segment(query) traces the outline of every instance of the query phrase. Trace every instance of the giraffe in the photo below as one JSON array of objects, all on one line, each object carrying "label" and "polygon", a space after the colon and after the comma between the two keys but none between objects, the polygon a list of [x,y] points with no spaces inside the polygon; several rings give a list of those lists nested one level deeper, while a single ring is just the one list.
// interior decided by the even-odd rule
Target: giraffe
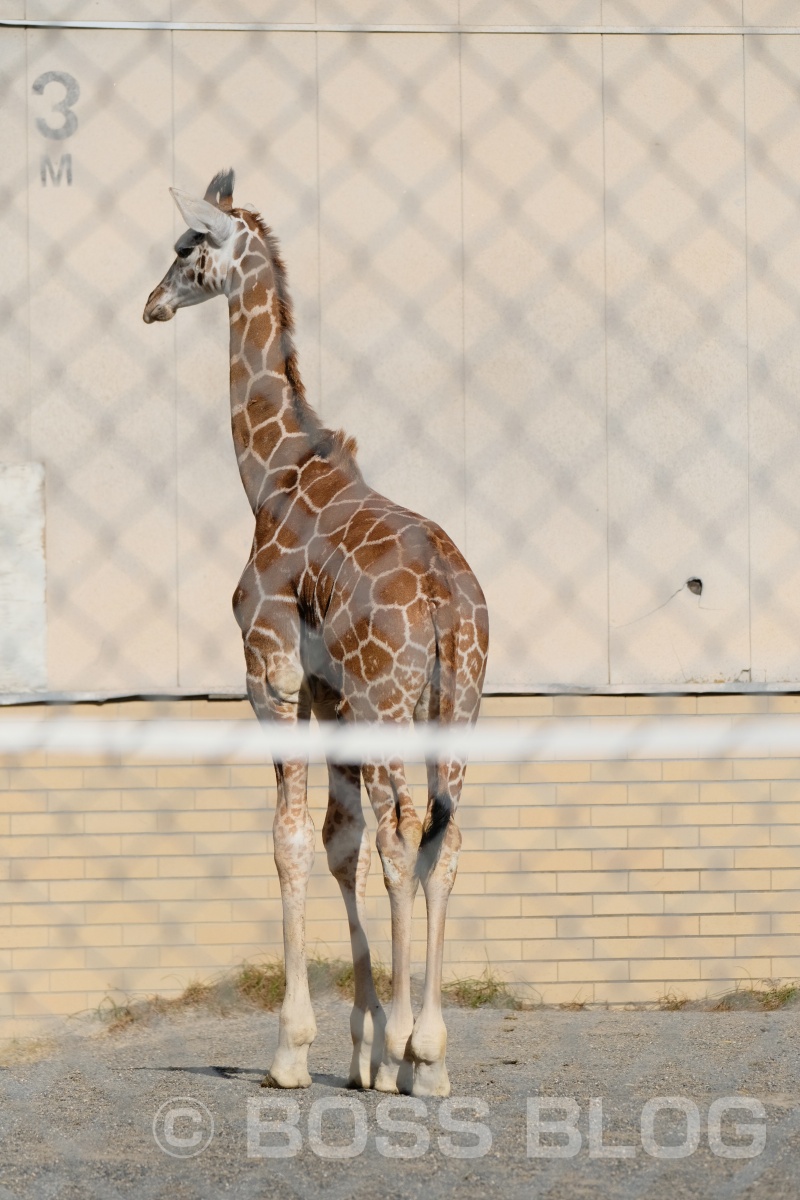
[{"label": "giraffe", "polygon": [[[415,721],[470,725],[477,719],[488,648],[488,615],[482,590],[461,553],[440,526],[382,497],[367,485],[357,465],[355,441],[324,427],[305,396],[292,339],[293,319],[283,263],[273,234],[254,210],[233,205],[233,171],[217,173],[202,199],[169,189],[188,228],[175,243],[176,259],[146,301],[144,322],[170,321],[176,310],[223,294],[228,300],[230,327],[230,392],[232,433],[241,479],[255,518],[253,546],[232,601],[243,638],[248,696],[258,720],[293,725],[311,716],[327,721],[389,723],[407,727]],[[339,884],[349,923],[355,980],[349,1086],[426,1096],[447,1096],[450,1088],[445,1059],[447,1035],[441,1007],[444,928],[448,899],[455,880],[461,836],[454,818],[465,774],[464,758],[443,756],[427,764],[428,800],[424,821],[418,817],[399,757],[343,764],[329,760],[329,799],[322,835],[330,870]],[[279,1017],[278,1045],[263,1085],[290,1089],[309,1086],[308,1051],[317,1031],[308,986],[305,946],[305,898],[314,855],[314,829],[307,806],[307,762],[275,760],[274,854],[282,897],[286,990]],[[365,923],[365,892],[371,853],[361,802],[361,779],[377,820],[376,841],[391,913],[392,1005],[387,1017],[376,995]],[[427,904],[427,949],[422,1006],[415,1021],[411,1006],[410,947],[412,908],[420,884]]]}]

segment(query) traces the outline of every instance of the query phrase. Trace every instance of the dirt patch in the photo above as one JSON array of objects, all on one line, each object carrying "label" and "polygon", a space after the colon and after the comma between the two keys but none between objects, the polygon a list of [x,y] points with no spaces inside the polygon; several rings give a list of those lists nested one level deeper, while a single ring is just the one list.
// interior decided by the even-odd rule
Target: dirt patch
[{"label": "dirt patch", "polygon": [[[440,1100],[416,1101],[347,1090],[350,1004],[330,992],[314,1002],[319,1032],[310,1054],[311,1088],[289,1094],[260,1088],[277,1040],[277,1012],[257,1009],[214,1016],[198,1005],[151,1013],[146,1022],[131,1022],[110,1036],[97,1021],[71,1022],[61,1038],[22,1051],[0,1071],[0,1196],[31,1200],[219,1200],[262,1200],[265,1195],[338,1200],[477,1198],[496,1192],[508,1200],[595,1198],[606,1200],[685,1200],[763,1197],[792,1200],[800,1193],[800,1040],[796,1011],[579,1011],[449,1008],[447,1015],[453,1107]],[[567,1135],[537,1134],[547,1154],[531,1153],[531,1104],[540,1105],[541,1120],[565,1120],[565,1109],[547,1110],[547,1104],[568,1101],[574,1118],[571,1156],[550,1156],[548,1146],[567,1143]],[[724,1112],[715,1143],[712,1104],[732,1100],[751,1108]],[[654,1141],[647,1149],[647,1104],[665,1104],[651,1120]],[[196,1134],[209,1141],[187,1157],[179,1157]],[[697,1145],[692,1145],[686,1109],[697,1118]],[[745,1157],[729,1158],[718,1152],[721,1145],[744,1151]],[[391,1121],[410,1121],[411,1133],[392,1128]],[[660,1157],[653,1149],[680,1152],[682,1157]],[[282,1144],[292,1151],[280,1158],[271,1152]],[[763,1128],[764,1145],[749,1153]],[[389,1156],[398,1146],[408,1157]]]}]

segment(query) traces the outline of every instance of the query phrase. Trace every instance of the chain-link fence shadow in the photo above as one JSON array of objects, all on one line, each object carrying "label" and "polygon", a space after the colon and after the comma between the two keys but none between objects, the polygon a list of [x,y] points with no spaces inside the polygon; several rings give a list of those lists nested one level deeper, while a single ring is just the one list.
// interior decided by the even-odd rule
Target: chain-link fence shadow
[{"label": "chain-link fence shadow", "polygon": [[[185,228],[166,190],[172,184],[199,198],[219,168],[237,169],[236,204],[252,203],[278,235],[295,303],[299,364],[309,399],[326,425],[357,437],[362,474],[378,491],[440,523],[464,552],[486,592],[492,629],[486,699],[459,812],[466,853],[451,911],[447,967],[464,975],[486,962],[556,998],[651,1002],[660,989],[702,992],[743,978],[796,978],[797,706],[793,696],[698,696],[699,691],[792,692],[800,679],[794,599],[798,584],[796,434],[800,45],[798,31],[660,32],[457,28],[449,0],[416,9],[404,33],[313,24],[319,1],[293,16],[308,28],[58,28],[0,25],[0,199],[5,220],[0,330],[0,700],[136,697],[130,704],[41,714],[7,705],[0,748],[13,860],[0,894],[15,909],[8,939],[16,989],[0,1001],[0,1016],[75,1011],[107,988],[156,991],[280,944],[278,884],[270,868],[269,749],[245,706],[214,701],[244,695],[244,660],[230,599],[249,554],[253,525],[230,437],[228,319],[223,300],[181,311],[173,323],[145,326],[141,312]],[[320,845],[308,926],[335,955],[347,953],[349,932]],[[366,898],[388,957],[384,884],[373,871]],[[311,766],[310,806],[321,829],[329,792],[323,768]],[[415,759],[408,777],[421,798],[427,778]],[[731,6],[722,0],[703,9],[721,21]],[[423,918],[417,920],[413,953],[423,954]],[[461,3],[477,22],[490,6]],[[644,19],[620,2],[618,20]],[[248,19],[244,0],[228,19]]]},{"label": "chain-link fence shadow", "polygon": [[793,635],[798,495],[793,467],[797,227],[796,116],[799,39],[793,35],[289,32],[3,28],[4,246],[2,439],[4,466],[44,463],[47,585],[19,548],[44,520],[41,505],[6,503],[5,692],[241,692],[240,647],[228,600],[248,553],[251,520],[229,444],[225,304],[186,311],[172,327],[144,328],[142,302],[168,263],[181,223],[168,198],[168,184],[200,194],[217,168],[237,167],[237,201],[254,203],[281,239],[297,311],[299,361],[310,398],[326,422],[358,437],[363,474],[378,490],[439,521],[467,554],[487,592],[493,624],[488,690],[792,682],[800,669]]}]

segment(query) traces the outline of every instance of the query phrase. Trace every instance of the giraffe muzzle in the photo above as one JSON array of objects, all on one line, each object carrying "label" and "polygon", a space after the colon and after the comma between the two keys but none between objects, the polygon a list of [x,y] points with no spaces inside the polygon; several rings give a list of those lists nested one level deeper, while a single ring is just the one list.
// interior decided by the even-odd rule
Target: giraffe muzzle
[{"label": "giraffe muzzle", "polygon": [[159,321],[170,321],[174,315],[175,309],[164,301],[164,289],[160,284],[149,296],[143,312],[143,321],[148,324]]}]

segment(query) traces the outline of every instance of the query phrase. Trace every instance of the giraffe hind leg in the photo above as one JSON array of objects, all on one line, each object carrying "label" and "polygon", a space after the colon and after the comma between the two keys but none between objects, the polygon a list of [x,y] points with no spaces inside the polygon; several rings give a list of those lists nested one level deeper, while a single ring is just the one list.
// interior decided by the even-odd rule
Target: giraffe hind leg
[{"label": "giraffe hind leg", "polygon": [[409,1045],[410,1053],[415,1065],[412,1094],[416,1096],[447,1096],[451,1090],[445,1061],[447,1037],[441,1006],[444,937],[447,906],[456,875],[461,838],[454,816],[463,778],[464,764],[455,761],[442,766],[429,766],[429,799],[424,838],[418,865],[427,908],[427,937],[426,966],[422,1008],[415,1022]]},{"label": "giraffe hind leg", "polygon": [[339,884],[348,917],[354,972],[354,1002],[350,1020],[353,1049],[349,1075],[349,1086],[359,1088],[373,1087],[383,1054],[386,1017],[375,990],[365,923],[365,894],[371,856],[369,838],[362,810],[360,784],[360,766],[328,763],[330,785],[329,802],[323,830],[323,839],[331,872]]},{"label": "giraffe hind leg", "polygon": [[388,763],[378,762],[365,763],[362,771],[370,801],[377,817],[377,844],[390,904],[392,940],[392,1006],[386,1023],[383,1054],[374,1085],[379,1091],[409,1093],[412,1089],[414,1065],[409,1052],[409,1043],[413,1027],[410,979],[411,924],[414,900],[419,882],[415,867],[423,827],[414,809],[401,762],[394,760]]}]

